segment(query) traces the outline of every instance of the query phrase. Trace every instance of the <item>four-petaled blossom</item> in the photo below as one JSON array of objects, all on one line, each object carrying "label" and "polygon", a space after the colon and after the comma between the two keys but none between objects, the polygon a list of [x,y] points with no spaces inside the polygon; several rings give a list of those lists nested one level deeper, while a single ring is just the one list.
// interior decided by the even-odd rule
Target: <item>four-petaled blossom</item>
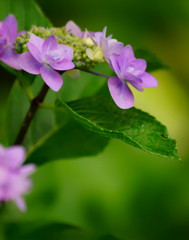
[{"label": "four-petaled blossom", "polygon": [[[124,46],[124,44],[120,42],[119,43],[116,39],[112,39],[112,35],[109,35],[107,38],[106,35],[107,27],[105,27],[102,32],[89,33],[89,34],[96,45],[101,47],[103,54],[104,57],[109,64],[109,62],[110,57],[114,54],[119,55],[121,52]],[[92,58],[92,51],[91,49],[87,49],[87,51],[86,51],[89,58]]]},{"label": "four-petaled blossom", "polygon": [[40,38],[33,34],[30,35],[30,40],[27,44],[29,51],[22,54],[19,58],[19,66],[25,71],[36,75],[40,74],[45,82],[52,90],[57,91],[62,87],[63,81],[61,76],[56,70],[60,71],[64,71],[72,69],[75,67],[74,63],[72,62],[73,54],[73,49],[70,47],[62,44],[58,44],[56,39],[53,35],[49,37],[45,40]]},{"label": "four-petaled blossom", "polygon": [[10,15],[7,16],[3,22],[0,22],[0,61],[1,61],[13,68],[17,70],[20,70],[20,68],[18,65],[18,61],[19,54],[16,54],[14,51],[14,45],[13,45],[16,39],[19,35],[19,33],[17,33],[17,22],[14,16],[10,14]]},{"label": "four-petaled blossom", "polygon": [[21,146],[12,146],[8,148],[6,148],[1,145],[0,146],[0,202],[6,201],[5,202],[13,200],[17,205],[20,210],[23,211],[26,209],[25,203],[22,197],[23,194],[27,193],[30,189],[31,185],[31,181],[28,177],[29,175],[35,171],[35,166],[32,164],[30,164],[22,166],[23,161],[24,163],[25,155],[25,151],[23,147]]},{"label": "four-petaled blossom", "polygon": [[136,59],[134,55],[132,47],[130,45],[126,45],[128,46],[124,47],[119,56],[115,55],[115,54],[110,57],[110,65],[115,72],[117,76],[118,77],[111,77],[108,81],[108,85],[110,93],[114,101],[120,108],[125,109],[133,107],[134,103],[134,98],[132,93],[130,89],[127,85],[127,81],[129,83],[139,91],[143,91],[142,87],[146,87],[150,88],[155,87],[158,85],[157,80],[150,74],[146,72],[145,73],[146,67],[146,61],[142,59]]}]

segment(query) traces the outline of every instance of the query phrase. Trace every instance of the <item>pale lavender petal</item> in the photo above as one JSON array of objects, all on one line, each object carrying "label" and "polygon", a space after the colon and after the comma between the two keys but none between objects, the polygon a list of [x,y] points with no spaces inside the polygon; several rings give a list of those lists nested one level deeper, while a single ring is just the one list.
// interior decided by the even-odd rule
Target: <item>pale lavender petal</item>
[{"label": "pale lavender petal", "polygon": [[42,53],[42,46],[44,42],[44,39],[43,39],[39,37],[34,34],[30,34],[30,38],[29,42],[31,43],[38,48],[39,52]]},{"label": "pale lavender petal", "polygon": [[100,40],[102,36],[102,32],[96,32],[95,35],[95,44],[99,46],[100,46]]},{"label": "pale lavender petal", "polygon": [[18,197],[14,200],[19,209],[24,212],[25,210],[26,212],[26,207],[25,202],[22,197]]},{"label": "pale lavender petal", "polygon": [[129,82],[134,88],[141,92],[145,91],[144,90],[141,86],[134,82]]},{"label": "pale lavender petal", "polygon": [[101,36],[100,43],[100,47],[101,45],[104,55],[104,56],[109,63],[109,58],[114,54],[119,55],[121,52],[124,46],[124,44],[120,42],[119,42],[115,39],[108,39]]},{"label": "pale lavender petal", "polygon": [[102,32],[102,36],[106,37],[107,27],[108,26],[105,26]]},{"label": "pale lavender petal", "polygon": [[128,86],[127,86],[125,82],[116,77],[111,77],[108,81],[108,85],[110,93],[114,101],[117,105],[119,108],[126,109],[130,108],[134,106],[134,98],[132,93]]},{"label": "pale lavender petal", "polygon": [[118,63],[119,57],[120,56],[118,56],[114,54],[110,56],[110,65],[111,67],[115,72],[119,78],[122,78],[121,74],[121,70]]},{"label": "pale lavender petal", "polygon": [[19,65],[21,68],[21,69],[25,70],[25,71],[35,75],[40,74],[40,70],[41,64],[30,54],[32,53],[26,52],[22,54],[21,54],[18,60],[19,64]]},{"label": "pale lavender petal", "polygon": [[23,166],[20,170],[20,174],[21,172],[22,176],[28,176],[32,174],[34,171],[35,173],[36,168],[35,165],[31,164],[30,164]]},{"label": "pale lavender petal", "polygon": [[127,66],[131,61],[135,60],[134,53],[132,47],[129,45],[127,45],[127,46],[123,48],[120,54],[119,59],[119,63],[120,67],[123,66],[125,67],[123,68],[127,67]]},{"label": "pale lavender petal", "polygon": [[13,49],[12,47],[7,47],[5,51],[1,57],[0,60],[12,68],[17,70],[21,70],[21,69],[18,63],[18,60],[20,56],[20,54],[16,54]]},{"label": "pale lavender petal", "polygon": [[124,47],[124,44],[121,42],[119,42],[115,39],[110,39],[109,42],[109,48],[110,54],[114,54],[112,53],[119,55]]},{"label": "pale lavender petal", "polygon": [[21,146],[14,146],[7,148],[6,153],[6,158],[7,166],[9,166],[11,168],[16,168],[21,166],[25,159],[25,155],[26,155],[25,149]]},{"label": "pale lavender petal", "polygon": [[40,69],[41,75],[46,84],[53,90],[58,92],[61,87],[63,83],[63,81],[61,75],[50,67],[51,66],[46,65],[42,65]]},{"label": "pale lavender petal", "polygon": [[130,62],[128,67],[127,67],[126,71],[136,76],[138,76],[144,73],[146,69],[146,67],[147,65],[145,60],[141,59],[135,59],[134,61]]},{"label": "pale lavender petal", "polygon": [[17,36],[17,22],[15,17],[11,14],[9,15],[8,15],[4,21],[2,23],[2,29],[1,29],[4,34],[6,34],[6,35],[8,39],[9,43],[13,43],[15,40]]},{"label": "pale lavender petal", "polygon": [[18,33],[17,32],[17,37],[25,33],[26,33],[28,32],[24,30],[22,31]]},{"label": "pale lavender petal", "polygon": [[139,83],[140,86],[145,87],[152,88],[158,86],[158,83],[155,77],[150,74],[146,72],[141,76],[140,77],[141,81],[142,79],[142,83]]},{"label": "pale lavender petal", "polygon": [[73,48],[66,45],[61,44],[58,48],[61,53],[62,50],[64,58],[65,59],[70,60],[70,62],[73,58],[74,52]]},{"label": "pale lavender petal", "polygon": [[37,62],[42,63],[42,58],[41,54],[36,46],[29,42],[28,41],[27,46],[31,54],[37,61]]},{"label": "pale lavender petal", "polygon": [[126,80],[132,83],[134,82],[135,83],[142,83],[142,80],[138,77],[128,72],[125,72],[124,76],[125,80]]},{"label": "pale lavender petal", "polygon": [[42,53],[44,54],[57,49],[58,45],[57,41],[54,35],[51,35],[51,36],[47,38],[44,42],[42,46]]},{"label": "pale lavender petal", "polygon": [[63,71],[73,69],[75,67],[74,63],[68,60],[65,59],[60,62],[53,62],[51,65],[51,66],[53,69]]},{"label": "pale lavender petal", "polygon": [[60,45],[57,45],[57,48],[51,51],[45,53],[45,58],[48,64],[50,65],[55,64],[59,62],[60,62],[65,59],[71,61],[73,57],[73,49],[70,47],[62,44],[58,44]]},{"label": "pale lavender petal", "polygon": [[72,33],[73,34],[74,34],[79,37],[82,38],[83,38],[83,33],[79,27],[76,23],[72,21],[68,21],[65,26],[66,30]]},{"label": "pale lavender petal", "polygon": [[[5,183],[6,183],[9,176],[10,175],[6,172],[8,171],[6,171],[2,168],[0,166],[0,186],[1,186]],[[1,200],[1,195],[2,195],[4,194],[0,193],[0,202]],[[1,188],[0,191],[1,193]]]}]

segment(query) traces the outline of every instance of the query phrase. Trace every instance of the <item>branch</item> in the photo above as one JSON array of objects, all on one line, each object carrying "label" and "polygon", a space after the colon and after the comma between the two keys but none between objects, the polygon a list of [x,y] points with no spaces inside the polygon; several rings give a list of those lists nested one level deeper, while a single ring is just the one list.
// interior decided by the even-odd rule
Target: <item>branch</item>
[{"label": "branch", "polygon": [[88,73],[98,76],[100,76],[106,78],[110,78],[112,77],[104,74],[98,73],[93,71],[80,68],[74,68]]},{"label": "branch", "polygon": [[44,84],[41,90],[37,96],[31,101],[31,104],[29,109],[22,124],[21,128],[16,139],[14,143],[16,145],[20,145],[23,141],[27,132],[31,122],[33,118],[39,107],[39,106],[43,101],[48,91],[49,87],[45,84]]}]

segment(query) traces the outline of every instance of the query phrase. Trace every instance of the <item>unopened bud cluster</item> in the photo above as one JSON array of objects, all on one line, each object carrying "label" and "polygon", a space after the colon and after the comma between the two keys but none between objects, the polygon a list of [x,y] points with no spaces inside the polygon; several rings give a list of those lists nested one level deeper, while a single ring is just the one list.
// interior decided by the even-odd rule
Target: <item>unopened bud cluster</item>
[{"label": "unopened bud cluster", "polygon": [[86,51],[90,46],[91,51],[97,51],[99,47],[94,44],[89,43],[84,39],[80,38],[74,34],[71,33],[64,28],[66,27],[56,28],[48,28],[33,26],[29,31],[18,36],[14,44],[15,48],[15,52],[20,54],[21,53],[26,52],[28,51],[27,44],[29,42],[30,38],[30,34],[32,33],[41,38],[45,40],[46,39],[52,35],[54,35],[56,38],[59,44],[63,44],[73,48],[74,52],[73,62],[77,68],[89,69],[95,66],[96,63],[101,62],[97,59],[91,59],[87,56]]}]

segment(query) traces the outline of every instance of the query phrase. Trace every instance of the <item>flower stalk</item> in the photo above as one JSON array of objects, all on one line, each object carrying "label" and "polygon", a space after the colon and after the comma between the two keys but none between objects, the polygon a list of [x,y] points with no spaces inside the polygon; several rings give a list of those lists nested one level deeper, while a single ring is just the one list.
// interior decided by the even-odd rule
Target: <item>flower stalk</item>
[{"label": "flower stalk", "polygon": [[40,105],[44,100],[49,89],[49,87],[45,84],[44,84],[39,93],[31,102],[31,104],[29,109],[26,115],[19,132],[16,139],[14,143],[14,145],[18,145],[22,144],[23,141],[27,132],[31,122],[37,111]]}]

